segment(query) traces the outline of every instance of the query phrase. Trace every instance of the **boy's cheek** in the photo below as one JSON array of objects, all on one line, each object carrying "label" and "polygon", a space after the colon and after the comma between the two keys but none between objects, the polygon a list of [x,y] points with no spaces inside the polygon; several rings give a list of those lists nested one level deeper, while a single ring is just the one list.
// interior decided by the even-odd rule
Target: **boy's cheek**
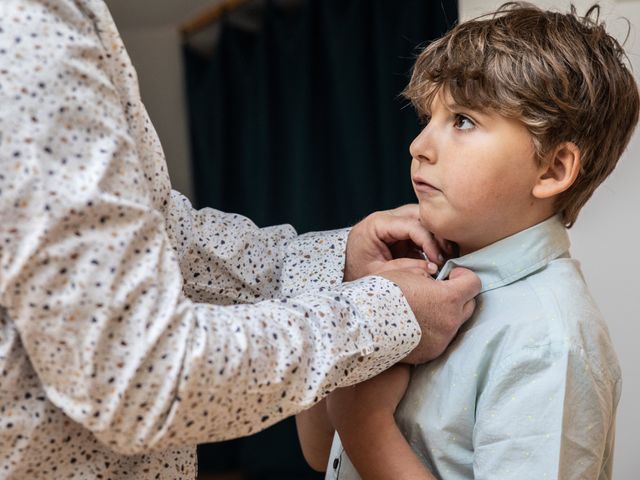
[{"label": "boy's cheek", "polygon": [[439,216],[439,212],[434,211],[433,207],[429,205],[424,201],[419,201],[419,207],[420,223],[428,230],[433,233],[435,233],[434,230],[439,228],[437,217]]}]

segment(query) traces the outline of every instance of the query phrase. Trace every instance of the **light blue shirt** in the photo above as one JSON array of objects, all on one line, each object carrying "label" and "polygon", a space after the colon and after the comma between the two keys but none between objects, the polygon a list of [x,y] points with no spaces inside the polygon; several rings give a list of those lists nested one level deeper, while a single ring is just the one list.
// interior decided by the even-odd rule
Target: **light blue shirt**
[{"label": "light blue shirt", "polygon": [[[569,256],[569,237],[557,216],[473,253],[446,263],[438,277],[443,280],[456,265],[470,268],[480,276],[482,288],[474,315],[462,328],[443,356],[413,370],[409,387],[396,413],[397,423],[417,455],[436,477],[444,479],[611,479],[616,411],[621,389],[621,374],[606,325],[585,284],[578,262]],[[327,479],[351,480],[359,478],[336,436],[327,468]]]}]

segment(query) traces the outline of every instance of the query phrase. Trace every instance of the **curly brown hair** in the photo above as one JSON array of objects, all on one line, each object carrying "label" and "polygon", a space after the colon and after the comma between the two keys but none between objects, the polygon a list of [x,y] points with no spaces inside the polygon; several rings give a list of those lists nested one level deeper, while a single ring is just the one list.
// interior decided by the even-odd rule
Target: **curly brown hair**
[{"label": "curly brown hair", "polygon": [[442,37],[428,45],[417,57],[409,84],[403,93],[421,113],[428,112],[434,96],[444,87],[458,104],[467,108],[494,112],[503,116],[521,121],[531,134],[538,162],[545,162],[556,147],[567,141],[575,143],[581,151],[581,170],[574,184],[556,198],[555,206],[567,227],[572,227],[580,210],[595,190],[613,170],[629,141],[638,120],[640,101],[636,81],[627,65],[628,59],[620,43],[606,32],[605,25],[600,19],[600,8],[597,4],[591,7],[584,16],[579,16],[572,4],[569,13],[546,11],[526,2],[507,2],[496,11],[457,25]]}]

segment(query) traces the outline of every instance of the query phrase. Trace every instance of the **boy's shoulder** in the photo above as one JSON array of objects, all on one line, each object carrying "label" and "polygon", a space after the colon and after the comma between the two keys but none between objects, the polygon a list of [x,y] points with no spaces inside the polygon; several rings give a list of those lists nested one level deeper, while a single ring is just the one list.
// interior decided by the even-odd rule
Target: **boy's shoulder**
[{"label": "boy's shoulder", "polygon": [[525,323],[535,328],[547,325],[557,325],[565,336],[580,323],[602,323],[604,320],[589,289],[580,267],[579,261],[571,257],[568,252],[552,260],[539,269],[511,283],[483,294],[483,303],[490,303],[496,307],[500,306],[499,310],[492,313],[520,327]]},{"label": "boy's shoulder", "polygon": [[[570,243],[567,231],[558,217],[553,217],[470,254],[447,262],[439,278],[443,277],[455,267],[466,267],[477,273],[482,283],[482,292],[477,298],[477,306],[473,316],[461,329],[458,339],[449,347],[446,361],[463,368],[470,363],[481,364],[491,369],[509,367],[514,361],[551,362],[561,358],[579,359],[588,357],[596,366],[612,376],[618,376],[617,361],[605,321],[588,289],[578,261],[572,258],[569,253]],[[608,370],[606,364],[614,365]]]},{"label": "boy's shoulder", "polygon": [[567,254],[550,262],[543,268],[515,282],[482,295],[480,301],[481,310],[470,330],[483,331],[487,341],[495,347],[492,355],[496,364],[509,365],[512,360],[529,357],[539,359],[567,359],[589,367],[593,374],[615,380],[621,376],[618,361],[605,319],[590,292],[581,270],[579,262]]}]

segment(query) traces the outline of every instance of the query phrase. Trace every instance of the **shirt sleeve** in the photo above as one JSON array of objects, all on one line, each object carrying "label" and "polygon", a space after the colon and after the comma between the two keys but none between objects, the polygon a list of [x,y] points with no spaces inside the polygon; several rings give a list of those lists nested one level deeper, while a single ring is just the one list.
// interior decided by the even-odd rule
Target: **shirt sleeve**
[{"label": "shirt sleeve", "polygon": [[[185,295],[179,259],[169,237],[147,157],[132,132],[129,120],[136,108],[124,103],[107,62],[111,46],[102,45],[93,24],[74,2],[54,4],[13,0],[0,3],[0,18],[11,20],[0,27],[0,270],[0,304],[6,309],[50,401],[115,451],[126,454],[230,438],[253,433],[307,407],[334,388],[367,379],[399,360],[416,346],[420,335],[417,323],[398,287],[378,276],[322,289],[316,293],[292,290],[295,296],[251,304],[222,306],[195,302]],[[19,20],[38,8],[42,24],[27,32]]]},{"label": "shirt sleeve", "polygon": [[604,472],[609,467],[613,448],[615,409],[619,394],[619,380],[599,369],[581,346],[559,343],[526,348],[507,357],[491,376],[478,401],[473,439],[474,459],[474,479],[527,479],[560,478],[564,480],[610,478],[610,472]]},{"label": "shirt sleeve", "polygon": [[184,281],[184,292],[194,301],[221,304],[252,303],[271,298],[294,295],[305,290],[336,286],[342,282],[348,229],[323,232],[312,232],[299,236],[290,224],[259,228],[249,219],[241,215],[225,213],[211,208],[194,210],[189,200],[178,192],[172,191],[166,215],[168,234],[175,246]]}]

